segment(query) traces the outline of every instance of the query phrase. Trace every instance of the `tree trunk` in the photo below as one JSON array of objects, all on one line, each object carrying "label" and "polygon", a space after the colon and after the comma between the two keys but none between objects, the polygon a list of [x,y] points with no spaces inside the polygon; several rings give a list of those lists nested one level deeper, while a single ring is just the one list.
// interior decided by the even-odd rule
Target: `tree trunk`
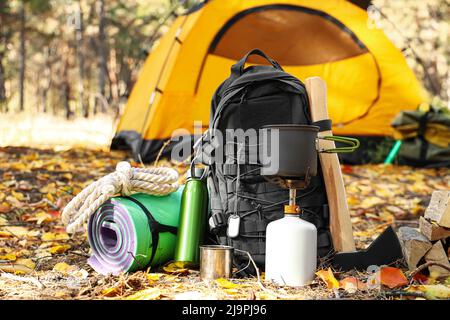
[{"label": "tree trunk", "polygon": [[25,93],[25,79],[26,59],[25,36],[25,26],[26,22],[25,15],[25,0],[22,0],[20,11],[20,39],[19,74],[19,109],[21,112],[24,111],[24,107],[25,99],[24,95]]},{"label": "tree trunk", "polygon": [[47,113],[48,109],[48,94],[50,90],[52,83],[52,61],[51,63],[52,54],[51,45],[47,46],[44,74],[45,81],[45,85],[42,91],[41,103],[42,103],[44,113]]},{"label": "tree trunk", "polygon": [[65,112],[65,116],[68,121],[71,118],[73,113],[70,108],[71,87],[70,82],[68,76],[69,63],[67,59],[64,62],[63,70],[62,91],[63,97],[63,101]]},{"label": "tree trunk", "polygon": [[95,114],[98,110],[99,105],[102,112],[107,112],[103,102],[106,98],[105,96],[105,92],[106,78],[108,74],[107,65],[107,50],[106,46],[105,23],[105,5],[104,0],[98,0],[99,22],[98,45],[98,67],[99,71],[98,86],[99,86],[98,91],[101,97],[97,98],[94,112]]},{"label": "tree trunk", "polygon": [[3,8],[4,4],[2,0],[0,3],[0,112],[5,112],[7,111],[5,81],[6,81],[5,76],[5,71],[3,63],[4,55],[5,57],[6,47],[6,41],[4,31],[5,20],[3,14]]},{"label": "tree trunk", "polygon": [[82,112],[84,117],[88,118],[89,114],[89,106],[86,102],[84,86],[85,77],[84,66],[83,41],[83,34],[84,30],[83,21],[83,12],[82,12],[80,0],[78,3],[78,10],[77,14],[78,16],[76,21],[78,22],[76,26],[76,48],[78,64],[78,68],[79,82],[78,87],[79,99]]}]

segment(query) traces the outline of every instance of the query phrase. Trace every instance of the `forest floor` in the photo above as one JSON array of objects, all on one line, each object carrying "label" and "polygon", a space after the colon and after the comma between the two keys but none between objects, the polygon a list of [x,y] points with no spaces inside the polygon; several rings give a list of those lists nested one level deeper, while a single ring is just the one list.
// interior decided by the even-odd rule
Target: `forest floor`
[{"label": "forest floor", "polygon": [[[308,286],[298,289],[287,289],[265,283],[266,289],[261,288],[255,278],[222,280],[205,283],[201,281],[197,270],[181,269],[171,265],[155,270],[148,270],[116,276],[101,276],[87,264],[89,246],[84,233],[72,237],[67,234],[60,220],[60,211],[68,201],[84,187],[96,179],[113,171],[118,160],[130,160],[125,153],[77,149],[61,151],[14,147],[0,148],[0,299],[263,299],[421,299],[435,297],[420,288],[423,283],[450,291],[449,280],[439,280],[423,275],[411,279],[411,274],[401,263],[393,267],[390,279],[377,286],[367,286],[373,277],[366,272],[340,272],[323,269],[318,272],[318,277]],[[415,227],[429,202],[433,190],[450,190],[450,174],[448,169],[417,169],[408,167],[376,165],[343,166],[344,175],[357,249],[366,248],[388,225]],[[182,172],[187,168],[178,164],[177,169]]]}]

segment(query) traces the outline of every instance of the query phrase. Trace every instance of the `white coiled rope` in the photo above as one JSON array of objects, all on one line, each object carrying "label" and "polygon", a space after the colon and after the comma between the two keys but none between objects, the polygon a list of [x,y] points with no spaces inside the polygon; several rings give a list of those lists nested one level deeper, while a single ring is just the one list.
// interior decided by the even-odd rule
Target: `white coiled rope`
[{"label": "white coiled rope", "polygon": [[174,169],[162,167],[144,168],[132,168],[129,162],[119,162],[116,167],[116,171],[107,175],[92,183],[84,189],[67,204],[63,211],[61,216],[63,223],[67,225],[66,230],[69,234],[78,231],[95,211],[105,202],[111,198],[120,194],[126,196],[139,192],[155,195],[165,195],[178,190],[178,172]]}]

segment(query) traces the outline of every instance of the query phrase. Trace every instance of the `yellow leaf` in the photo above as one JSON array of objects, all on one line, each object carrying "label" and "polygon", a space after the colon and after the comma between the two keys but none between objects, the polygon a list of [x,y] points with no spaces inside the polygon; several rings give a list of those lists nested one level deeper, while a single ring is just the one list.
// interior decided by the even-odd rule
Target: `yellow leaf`
[{"label": "yellow leaf", "polygon": [[362,209],[367,209],[374,206],[385,203],[386,202],[382,199],[378,197],[366,197],[362,202],[359,207],[364,208]]},{"label": "yellow leaf", "polygon": [[26,219],[27,222],[31,222],[34,221],[39,225],[43,223],[44,222],[50,222],[54,220],[54,218],[49,214],[43,211],[40,211],[38,212],[32,216]]},{"label": "yellow leaf", "polygon": [[71,175],[73,174],[67,173],[66,173],[61,176],[69,180],[72,180],[73,176]]},{"label": "yellow leaf", "polygon": [[29,229],[26,228],[21,226],[6,226],[8,227],[4,227],[2,231],[8,232],[11,236],[16,237],[22,237],[31,236]]},{"label": "yellow leaf", "polygon": [[426,285],[412,286],[406,291],[412,292],[416,291],[420,291],[424,293],[427,299],[450,299],[450,287],[440,284],[436,284],[438,285]]},{"label": "yellow leaf", "polygon": [[25,195],[24,197],[23,193],[12,191],[11,192],[12,196],[16,199],[20,201],[22,201],[25,199]]},{"label": "yellow leaf", "polygon": [[5,255],[0,256],[0,260],[3,260],[14,261],[18,258],[17,257],[15,254],[11,253],[8,253]]},{"label": "yellow leaf", "polygon": [[30,259],[21,258],[17,259],[15,263],[18,265],[26,266],[27,267],[31,269],[35,269],[36,265],[31,259]]},{"label": "yellow leaf", "polygon": [[23,171],[27,169],[26,165],[24,163],[20,162],[17,162],[10,165],[10,167],[11,169]]},{"label": "yellow leaf", "polygon": [[223,291],[229,295],[235,295],[240,293],[238,289],[223,289]]},{"label": "yellow leaf", "polygon": [[57,189],[56,188],[56,183],[53,182],[39,189],[39,193],[40,192],[44,194],[51,193],[56,193]]},{"label": "yellow leaf", "polygon": [[64,262],[60,262],[54,265],[56,266],[53,267],[53,271],[59,272],[65,274],[66,274],[74,270],[74,266],[72,266]]},{"label": "yellow leaf", "polygon": [[277,296],[276,296],[273,294],[267,292],[261,291],[260,292],[256,292],[255,294],[257,298],[257,299],[262,300],[277,300]]},{"label": "yellow leaf", "polygon": [[328,289],[338,289],[339,287],[339,283],[337,279],[335,278],[331,268],[329,268],[326,270],[323,269],[316,272],[316,275],[322,280],[326,283]]},{"label": "yellow leaf", "polygon": [[0,271],[18,274],[28,274],[33,272],[33,269],[31,269],[26,266],[18,264],[13,264],[9,263],[7,264],[0,264]]},{"label": "yellow leaf", "polygon": [[239,285],[232,282],[228,280],[223,278],[220,278],[216,280],[216,283],[222,288],[227,289],[231,289],[238,288],[239,286]]},{"label": "yellow leaf", "polygon": [[170,274],[186,275],[189,274],[189,270],[185,268],[184,269],[182,262],[181,264],[177,262],[171,262],[167,264],[163,267],[163,269],[164,271]]},{"label": "yellow leaf", "polygon": [[107,297],[112,297],[123,294],[121,288],[117,287],[111,287],[106,289],[105,289],[101,291],[101,295]]},{"label": "yellow leaf", "polygon": [[161,273],[150,273],[146,275],[147,279],[151,282],[157,281],[162,277],[165,275]]},{"label": "yellow leaf", "polygon": [[49,250],[50,253],[55,254],[60,254],[66,252],[67,250],[71,248],[71,246],[69,245],[58,245],[51,247]]},{"label": "yellow leaf", "polygon": [[61,233],[47,232],[43,234],[42,233],[41,240],[46,241],[54,241],[63,240],[67,240],[69,239],[69,235],[67,233],[63,232]]},{"label": "yellow leaf", "polygon": [[153,300],[157,299],[161,296],[161,292],[159,289],[155,288],[150,288],[148,289],[147,289],[139,291],[132,295],[127,297],[126,299],[129,300]]}]

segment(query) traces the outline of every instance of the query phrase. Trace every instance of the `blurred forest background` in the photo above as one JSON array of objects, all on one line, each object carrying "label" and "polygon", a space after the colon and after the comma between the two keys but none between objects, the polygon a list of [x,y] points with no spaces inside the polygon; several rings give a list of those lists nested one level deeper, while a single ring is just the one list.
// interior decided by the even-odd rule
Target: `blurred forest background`
[{"label": "blurred forest background", "polygon": [[[200,1],[142,0],[0,0],[0,145],[15,144],[32,144],[44,140],[50,141],[56,138],[54,129],[64,130],[68,144],[88,142],[98,146],[108,145],[118,118],[146,57],[177,14],[181,14]],[[395,45],[403,51],[410,65],[431,95],[448,106],[450,91],[449,63],[450,57],[449,35],[450,5],[447,0],[375,0],[369,11],[373,26],[382,28]],[[89,131],[86,135],[80,134],[80,128]]]}]

